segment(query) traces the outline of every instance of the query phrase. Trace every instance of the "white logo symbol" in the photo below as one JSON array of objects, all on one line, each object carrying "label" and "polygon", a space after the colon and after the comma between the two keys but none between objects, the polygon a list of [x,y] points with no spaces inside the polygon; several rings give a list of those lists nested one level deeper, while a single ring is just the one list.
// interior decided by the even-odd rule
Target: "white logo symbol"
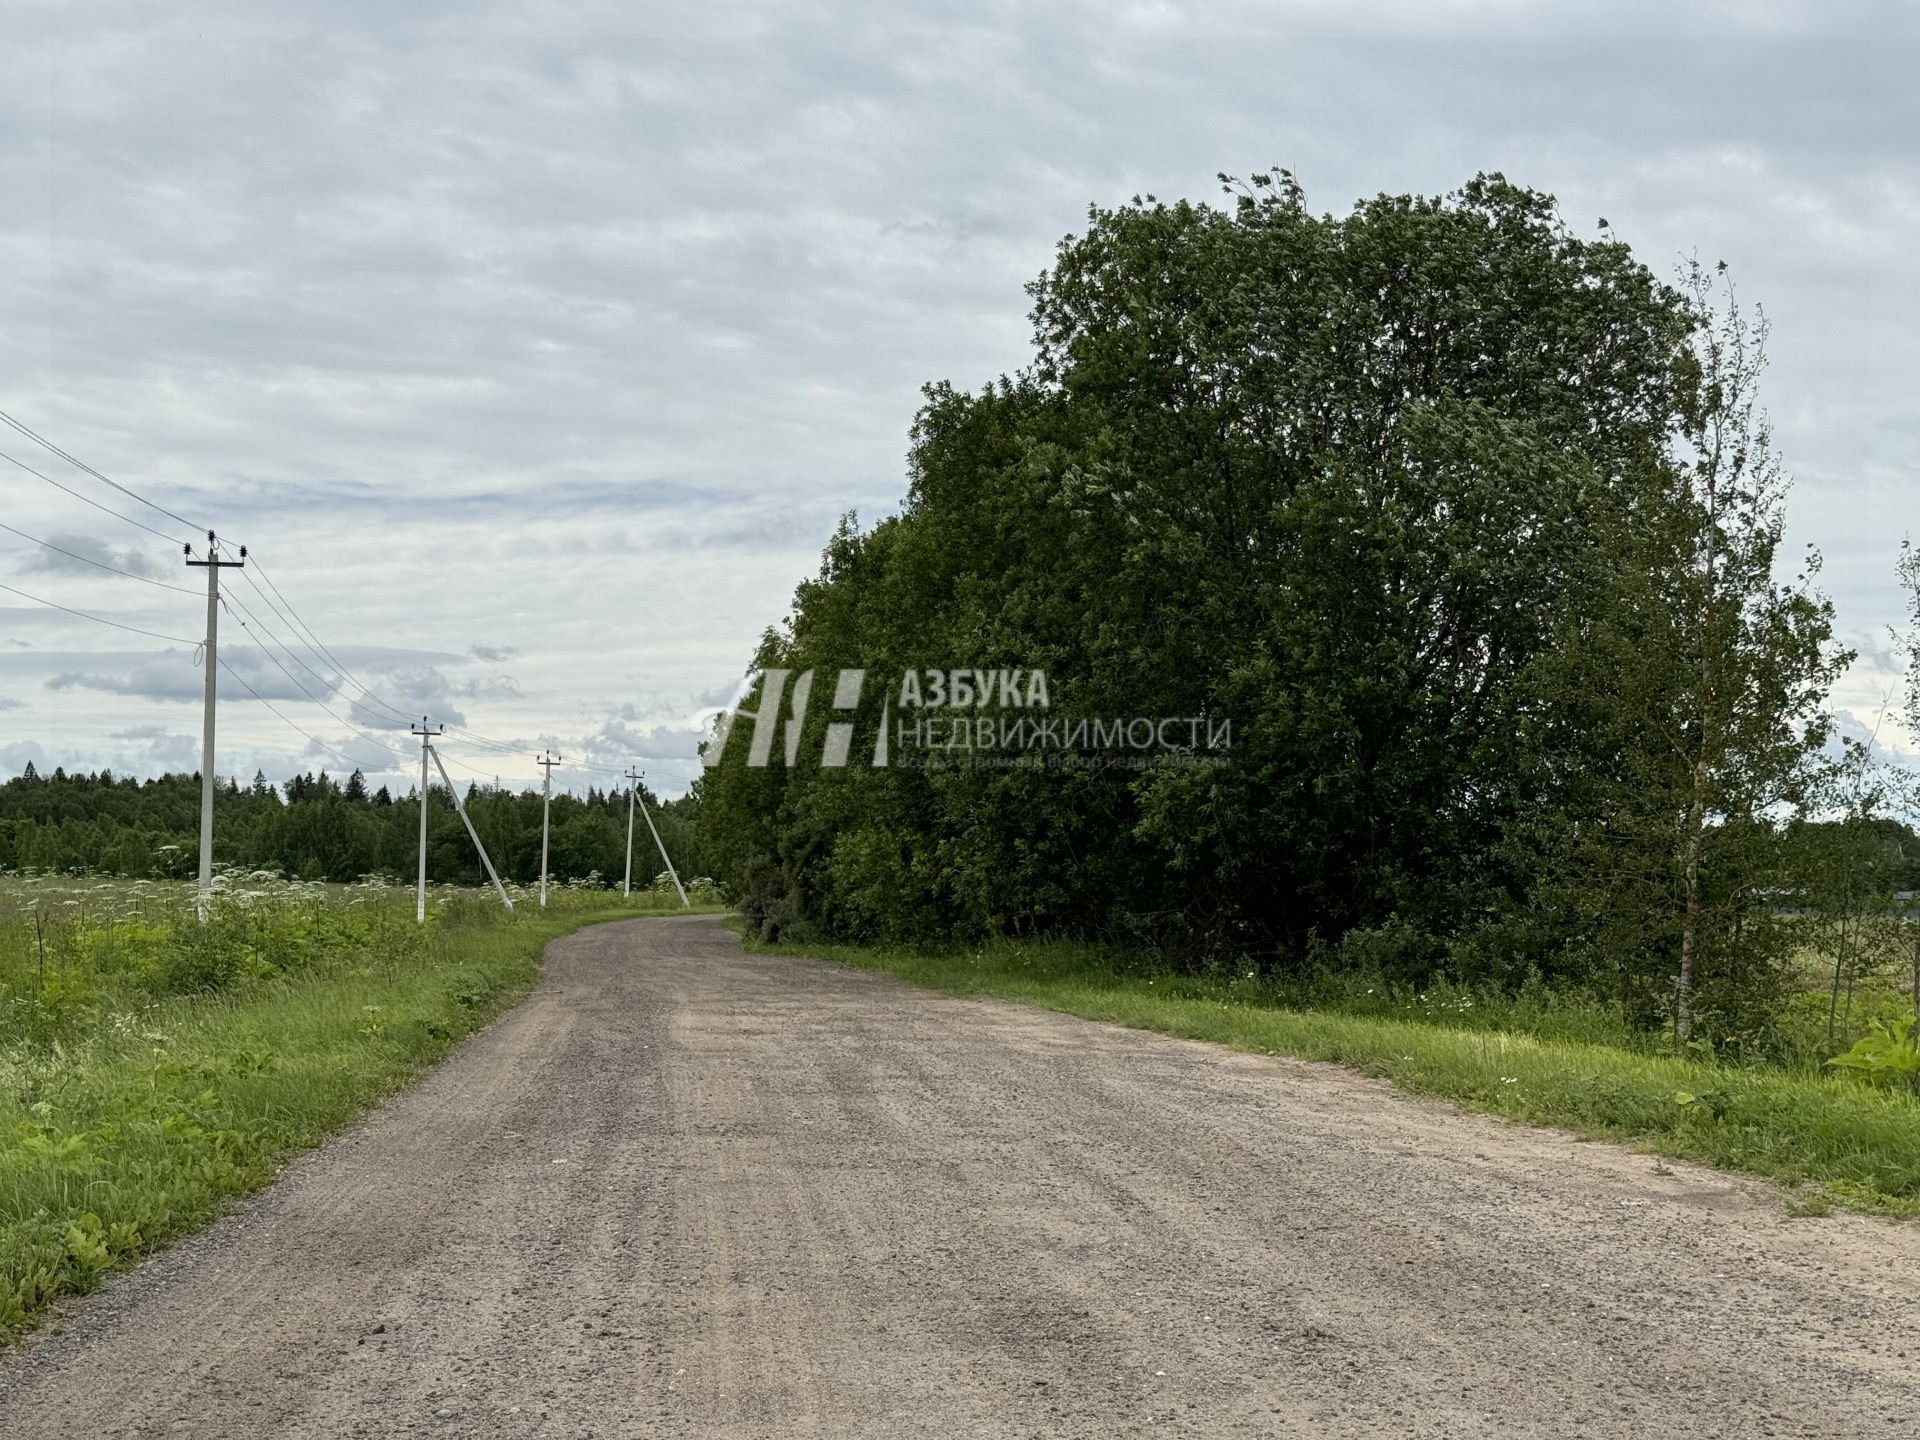
[{"label": "white logo symbol", "polygon": [[[709,769],[719,764],[734,725],[741,719],[753,721],[753,734],[746,765],[761,769],[769,763],[779,719],[779,709],[791,670],[772,667],[763,673],[757,710],[741,709],[721,715],[715,737],[702,754],[702,764]],[[785,728],[784,757],[789,768],[797,764],[807,704],[810,700],[814,671],[802,671],[794,681]],[[855,728],[851,720],[834,720],[827,727],[821,763],[827,768],[844,768],[848,762]],[[835,711],[851,711],[857,709],[866,674],[864,669],[840,669],[832,703]],[[880,736],[875,749],[874,764],[887,765],[886,717],[883,713]]]}]

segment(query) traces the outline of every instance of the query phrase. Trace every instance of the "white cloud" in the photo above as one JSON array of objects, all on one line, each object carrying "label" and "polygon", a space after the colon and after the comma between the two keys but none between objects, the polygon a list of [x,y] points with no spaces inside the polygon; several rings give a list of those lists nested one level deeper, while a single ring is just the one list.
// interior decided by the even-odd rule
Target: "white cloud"
[{"label": "white cloud", "polygon": [[[1214,172],[1291,165],[1324,209],[1382,190],[1446,191],[1483,168],[1556,192],[1576,229],[1602,214],[1658,268],[1685,250],[1725,259],[1775,319],[1771,404],[1797,489],[1790,538],[1820,545],[1845,634],[1860,644],[1900,616],[1890,553],[1913,495],[1920,305],[1904,254],[1920,212],[1912,11],[1866,3],[1282,3],[1064,5],[930,12],[885,5],[464,4],[223,7],[187,0],[158,32],[132,4],[21,6],[0,63],[0,362],[10,411],[193,523],[183,528],[38,455],[61,478],[183,540],[208,523],[254,546],[254,564],[222,581],[269,628],[286,599],[387,710],[345,680],[327,706],[402,750],[413,712],[532,748],[552,739],[622,769],[727,694],[843,511],[883,514],[901,494],[907,433],[924,380],[975,385],[1025,360],[1025,283],[1086,210],[1140,191],[1210,197]],[[29,742],[120,770],[149,762],[124,729],[197,698],[164,647],[9,600],[0,610],[0,688],[29,703],[0,715],[0,756]],[[0,464],[8,524],[198,587],[166,545]],[[75,566],[63,571],[0,535],[0,581],[31,568],[45,598],[162,635],[199,635],[203,603]],[[235,688],[222,708],[223,753],[283,777],[310,745]],[[365,745],[264,663],[247,678],[328,746]],[[1866,714],[1892,676],[1865,660],[1837,701]],[[670,788],[698,769],[679,752],[653,759]],[[531,754],[484,760],[468,759],[531,781]],[[290,639],[321,676],[340,672]]]}]

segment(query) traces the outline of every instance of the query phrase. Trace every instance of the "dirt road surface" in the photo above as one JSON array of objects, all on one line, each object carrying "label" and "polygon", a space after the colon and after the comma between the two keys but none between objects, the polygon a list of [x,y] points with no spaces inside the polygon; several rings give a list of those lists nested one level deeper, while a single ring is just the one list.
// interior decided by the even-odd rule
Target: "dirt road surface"
[{"label": "dirt road surface", "polygon": [[536,995],[350,1134],[307,1157],[241,1211],[90,1298],[0,1364],[0,1434],[11,1440],[132,1435],[354,1437],[1731,1436],[1893,1436],[1920,1407],[1920,1238],[1913,1229],[1848,1216],[1794,1221],[1766,1186],[1684,1166],[1662,1176],[1646,1156],[1453,1112],[1332,1068],[1244,1055],[994,1002],[953,1000],[817,962],[749,956],[711,919],[603,925],[553,945]]}]

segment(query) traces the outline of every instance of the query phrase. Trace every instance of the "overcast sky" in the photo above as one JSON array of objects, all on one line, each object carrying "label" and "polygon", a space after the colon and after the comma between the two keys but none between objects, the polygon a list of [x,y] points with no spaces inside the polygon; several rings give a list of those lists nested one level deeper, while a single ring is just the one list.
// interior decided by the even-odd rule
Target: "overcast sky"
[{"label": "overcast sky", "polygon": [[[898,505],[908,429],[925,381],[975,386],[1027,360],[1026,283],[1096,201],[1217,194],[1214,173],[1291,167],[1321,211],[1382,191],[1447,191],[1484,169],[1554,193],[1579,234],[1602,217],[1663,273],[1688,252],[1723,260],[1774,322],[1767,402],[1791,473],[1790,541],[1822,549],[1843,636],[1863,653],[1836,700],[1866,727],[1898,676],[1885,636],[1903,610],[1891,569],[1920,499],[1920,296],[1911,259],[1920,239],[1920,30],[1910,6],[1744,3],[864,4],[170,4],[15,3],[0,83],[0,408],[188,521],[250,545],[282,597],[391,712],[346,689],[321,710],[229,617],[222,650],[259,692],[320,743],[404,784],[410,713],[609,768],[638,763],[669,794],[693,776],[697,718],[732,695],[760,630],[779,619],[841,512],[873,518]],[[139,772],[198,768],[200,678],[191,648],[109,630],[0,592],[0,776],[34,762]],[[0,584],[166,636],[199,636],[205,601],[101,571],[0,532]],[[97,561],[192,588],[178,549],[0,461],[0,521]],[[221,709],[223,774],[347,768],[228,681]],[[169,535],[187,533],[9,431],[0,451]],[[479,773],[526,780],[534,763],[457,738],[444,753]],[[282,629],[253,575],[227,583],[257,621]]]}]

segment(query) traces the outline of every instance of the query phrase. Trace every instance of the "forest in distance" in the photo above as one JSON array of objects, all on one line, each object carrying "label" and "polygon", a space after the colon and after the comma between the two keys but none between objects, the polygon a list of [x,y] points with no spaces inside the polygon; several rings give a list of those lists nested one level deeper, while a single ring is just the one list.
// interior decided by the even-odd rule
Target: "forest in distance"
[{"label": "forest in distance", "polygon": [[[191,878],[197,871],[201,787],[198,775],[172,774],[149,780],[56,770],[43,777],[31,766],[0,785],[0,871],[89,872],[139,878]],[[385,786],[371,791],[357,770],[342,783],[323,772],[295,776],[277,787],[259,773],[244,787],[229,779],[216,786],[214,859],[222,870],[274,872],[290,880],[352,882],[372,875],[407,881],[417,872],[419,811],[415,789],[395,798]],[[626,869],[627,791],[590,788],[583,797],[560,791],[553,796],[548,868],[557,881],[620,885]],[[541,793],[474,784],[461,797],[504,881],[525,885],[538,883],[542,838]],[[485,871],[444,785],[428,790],[428,872],[435,884],[485,886]],[[686,798],[663,802],[642,784],[639,791],[682,878],[700,875]],[[651,884],[663,867],[644,822],[636,821],[633,858],[634,884]]]}]

